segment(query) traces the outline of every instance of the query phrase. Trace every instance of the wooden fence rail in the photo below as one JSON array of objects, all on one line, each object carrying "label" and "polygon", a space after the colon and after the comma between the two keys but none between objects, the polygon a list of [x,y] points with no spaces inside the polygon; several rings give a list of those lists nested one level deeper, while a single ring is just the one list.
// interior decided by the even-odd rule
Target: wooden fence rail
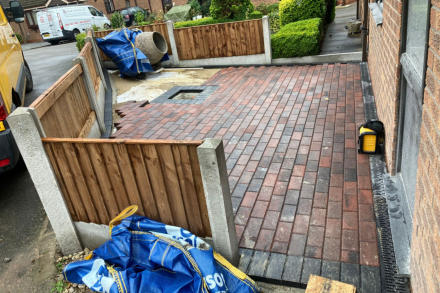
[{"label": "wooden fence rail", "polygon": [[184,60],[239,56],[261,54],[265,53],[264,45],[262,19],[234,22],[174,29],[174,33],[179,59]]},{"label": "wooden fence rail", "polygon": [[185,228],[199,236],[211,236],[210,226],[197,153],[197,148],[203,141],[159,141],[137,140],[99,139],[68,139],[44,138],[42,140],[73,220],[101,224],[106,224],[122,210],[131,204],[135,204],[139,206],[138,214],[143,215],[155,220]]}]

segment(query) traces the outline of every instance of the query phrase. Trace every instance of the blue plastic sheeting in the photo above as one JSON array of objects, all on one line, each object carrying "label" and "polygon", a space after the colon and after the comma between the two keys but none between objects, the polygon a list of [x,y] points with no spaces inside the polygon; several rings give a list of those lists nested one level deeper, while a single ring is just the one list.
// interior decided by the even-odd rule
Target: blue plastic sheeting
[{"label": "blue plastic sheeting", "polygon": [[94,291],[115,293],[130,292],[230,292],[243,293],[258,292],[258,288],[250,278],[234,267],[222,257],[213,251],[207,243],[190,232],[178,227],[166,225],[137,215],[132,215],[125,219],[111,230],[111,239],[94,251],[91,259],[68,264],[63,271],[66,280],[73,283],[84,284]]},{"label": "blue plastic sheeting", "polygon": [[[137,48],[134,45],[136,36],[143,32],[140,30],[132,30],[125,28],[119,31],[114,31],[103,38],[95,39],[100,49],[117,65],[122,76],[134,77],[139,74],[154,71],[149,61],[148,57]],[[161,61],[165,61],[169,59],[168,54],[165,54]]]}]

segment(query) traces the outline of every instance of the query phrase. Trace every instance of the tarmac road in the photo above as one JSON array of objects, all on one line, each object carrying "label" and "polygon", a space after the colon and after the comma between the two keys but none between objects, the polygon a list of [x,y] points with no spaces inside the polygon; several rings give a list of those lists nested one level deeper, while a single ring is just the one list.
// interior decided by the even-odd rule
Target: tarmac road
[{"label": "tarmac road", "polygon": [[[0,292],[49,292],[53,280],[47,279],[55,273],[55,267],[52,259],[55,252],[55,237],[48,221],[29,174],[22,161],[12,172],[0,175]],[[72,66],[72,61],[78,53],[74,42],[55,46],[23,46],[24,54],[33,75],[34,89],[31,93],[27,94],[25,100],[25,106],[29,105]]]}]

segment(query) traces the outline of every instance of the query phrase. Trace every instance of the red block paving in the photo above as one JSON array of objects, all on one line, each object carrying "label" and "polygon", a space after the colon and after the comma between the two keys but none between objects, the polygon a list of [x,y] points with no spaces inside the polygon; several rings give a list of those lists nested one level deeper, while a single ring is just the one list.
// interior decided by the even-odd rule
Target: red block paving
[{"label": "red block paving", "polygon": [[122,118],[118,125],[117,138],[179,139],[201,139],[211,137],[222,137],[224,143],[237,232],[240,247],[267,251],[375,266],[379,265],[368,156],[358,155],[356,150],[357,128],[364,120],[363,103],[360,78],[360,68],[358,64],[325,64],[316,66],[227,68],[218,72],[205,85],[219,85],[217,90],[201,104],[153,104],[142,107],[134,102],[119,109]]}]

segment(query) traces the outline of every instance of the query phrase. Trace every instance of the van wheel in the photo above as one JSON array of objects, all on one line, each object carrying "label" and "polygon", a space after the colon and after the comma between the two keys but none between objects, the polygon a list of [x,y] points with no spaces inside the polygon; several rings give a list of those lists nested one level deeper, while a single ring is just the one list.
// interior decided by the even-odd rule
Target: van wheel
[{"label": "van wheel", "polygon": [[48,42],[52,45],[56,45],[60,42],[58,41],[50,41]]},{"label": "van wheel", "polygon": [[108,30],[109,29],[112,27],[110,25],[106,23],[106,25],[105,23],[103,27]]},{"label": "van wheel", "polygon": [[79,33],[80,35],[80,31],[78,29],[74,29],[73,32],[73,40],[76,41],[76,38]]},{"label": "van wheel", "polygon": [[27,63],[25,61],[24,74],[25,72],[26,84],[26,93],[28,93],[32,91],[33,89],[33,80],[31,72]]}]

